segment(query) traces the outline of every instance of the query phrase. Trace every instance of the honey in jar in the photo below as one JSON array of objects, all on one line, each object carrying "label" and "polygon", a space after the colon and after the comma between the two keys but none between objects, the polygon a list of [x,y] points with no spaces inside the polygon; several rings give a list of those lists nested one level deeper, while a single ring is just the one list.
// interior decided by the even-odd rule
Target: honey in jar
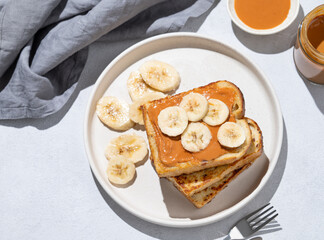
[{"label": "honey in jar", "polygon": [[297,38],[294,50],[294,59],[296,67],[302,76],[311,81],[320,84],[324,84],[324,5],[320,5],[310,12],[303,20],[299,26],[297,34]]}]

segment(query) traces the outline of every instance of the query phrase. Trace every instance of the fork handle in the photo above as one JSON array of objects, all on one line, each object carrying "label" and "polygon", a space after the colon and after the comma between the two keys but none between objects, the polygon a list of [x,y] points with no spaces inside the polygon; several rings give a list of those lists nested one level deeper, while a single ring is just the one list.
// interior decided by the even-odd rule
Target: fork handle
[{"label": "fork handle", "polygon": [[229,235],[224,239],[222,240],[245,240],[243,239],[232,239]]},{"label": "fork handle", "polygon": [[[223,240],[245,240],[245,238],[243,239],[242,238],[238,239],[234,238],[236,239],[233,239],[229,236],[228,236],[224,239]],[[262,238],[260,237],[256,237],[254,238],[249,239],[251,240],[262,240]]]}]

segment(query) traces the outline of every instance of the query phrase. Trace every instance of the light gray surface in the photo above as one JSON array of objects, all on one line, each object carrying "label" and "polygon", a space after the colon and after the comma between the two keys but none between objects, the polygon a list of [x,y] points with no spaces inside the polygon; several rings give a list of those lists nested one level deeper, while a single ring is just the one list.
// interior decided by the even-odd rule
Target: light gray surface
[{"label": "light gray surface", "polygon": [[[32,120],[0,121],[0,239],[159,239],[221,239],[237,219],[268,201],[272,203],[279,213],[274,231],[267,229],[262,232],[262,239],[318,239],[324,222],[323,192],[324,184],[322,177],[324,173],[323,151],[324,133],[324,86],[318,86],[302,80],[296,71],[292,56],[292,46],[296,31],[297,22],[288,30],[272,36],[264,37],[252,36],[243,32],[232,24],[226,10],[226,0],[217,3],[208,16],[189,21],[185,30],[195,30],[199,28],[198,32],[228,44],[244,53],[262,69],[272,83],[279,99],[284,117],[284,136],[282,149],[275,171],[265,187],[258,196],[243,209],[227,219],[207,226],[189,229],[176,229],[158,226],[141,220],[122,209],[102,190],[93,177],[84,151],[83,138],[83,122],[86,105],[92,89],[92,84],[107,64],[124,49],[136,42],[135,40],[107,45],[104,41],[91,45],[87,63],[76,91],[66,106],[56,114],[42,119]],[[323,2],[319,0],[301,0],[301,11],[298,19]]]}]

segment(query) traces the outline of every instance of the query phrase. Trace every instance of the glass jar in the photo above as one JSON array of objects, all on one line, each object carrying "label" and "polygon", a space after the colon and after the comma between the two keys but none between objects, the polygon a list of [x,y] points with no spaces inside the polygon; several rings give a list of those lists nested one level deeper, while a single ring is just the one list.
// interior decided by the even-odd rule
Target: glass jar
[{"label": "glass jar", "polygon": [[300,24],[298,30],[297,34],[297,38],[293,53],[296,67],[300,74],[307,79],[315,83],[324,84],[324,53],[320,52],[313,46],[308,37],[308,33],[309,27],[313,22],[316,17],[324,18],[324,4],[317,7],[307,14]]}]

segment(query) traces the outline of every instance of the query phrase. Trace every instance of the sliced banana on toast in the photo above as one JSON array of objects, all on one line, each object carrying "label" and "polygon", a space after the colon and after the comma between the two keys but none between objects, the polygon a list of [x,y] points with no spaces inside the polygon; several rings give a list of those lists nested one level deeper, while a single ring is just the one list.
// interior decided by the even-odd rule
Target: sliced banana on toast
[{"label": "sliced banana on toast", "polygon": [[159,99],[164,98],[166,95],[160,92],[150,92],[148,93],[147,93],[136,101],[131,104],[130,109],[129,116],[131,120],[141,125],[144,125],[143,113],[142,112],[141,106],[147,102]]},{"label": "sliced banana on toast", "polygon": [[207,114],[203,119],[203,121],[209,125],[214,126],[219,125],[225,122],[227,119],[229,115],[229,110],[226,104],[223,102],[217,99],[209,99],[208,102],[209,106]]},{"label": "sliced banana on toast", "polygon": [[145,95],[147,93],[152,92],[156,92],[156,91],[146,84],[141,75],[139,71],[134,71],[133,73],[132,71],[127,81],[127,88],[132,101],[135,101],[139,99]]},{"label": "sliced banana on toast", "polygon": [[217,134],[217,138],[220,144],[223,146],[231,148],[235,148],[241,146],[244,142],[246,138],[244,130],[239,124],[232,122],[225,122],[225,123],[221,125],[219,129]]},{"label": "sliced banana on toast", "polygon": [[109,161],[113,159],[118,158],[121,156],[135,163],[142,161],[144,159],[148,152],[147,145],[143,137],[133,134],[123,134],[111,140],[107,146],[105,152],[105,156]]},{"label": "sliced banana on toast", "polygon": [[181,143],[184,148],[188,151],[193,152],[198,152],[206,148],[209,144],[212,138],[212,135],[209,129],[205,124],[199,122],[197,123],[190,123],[187,128],[181,136]]},{"label": "sliced banana on toast", "polygon": [[118,130],[127,130],[134,126],[134,122],[129,118],[129,104],[123,100],[116,98],[118,97],[108,96],[104,96],[97,102],[96,109],[96,113],[100,120],[106,125],[113,129]]},{"label": "sliced banana on toast", "polygon": [[134,177],[136,172],[135,165],[133,162],[122,156],[118,156],[110,160],[108,163],[107,171],[106,171],[109,181],[115,184],[125,184],[131,181]]},{"label": "sliced banana on toast", "polygon": [[179,106],[183,108],[187,113],[189,121],[198,121],[200,120],[207,114],[208,110],[208,102],[206,98],[202,95],[198,93],[189,93],[188,95],[184,96]]},{"label": "sliced banana on toast", "polygon": [[146,84],[155,89],[163,92],[167,92],[175,89],[179,86],[180,82],[180,77],[178,73],[174,67],[166,63],[160,61],[154,60],[153,60],[146,62],[140,66],[139,70],[142,77]]},{"label": "sliced banana on toast", "polygon": [[171,106],[173,107],[168,107],[160,111],[160,112],[158,116],[158,125],[162,132],[167,135],[170,136],[177,136],[183,133],[183,132],[186,128],[188,124],[188,117],[186,112],[183,108],[176,106]]}]

